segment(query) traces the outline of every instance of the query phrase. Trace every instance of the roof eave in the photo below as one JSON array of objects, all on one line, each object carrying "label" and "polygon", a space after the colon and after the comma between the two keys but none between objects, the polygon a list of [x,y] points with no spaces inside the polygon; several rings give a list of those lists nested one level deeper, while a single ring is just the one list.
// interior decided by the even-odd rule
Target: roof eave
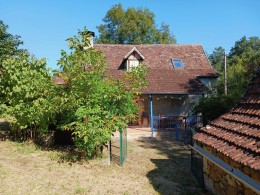
[{"label": "roof eave", "polygon": [[143,95],[203,95],[206,93],[204,92],[142,92]]},{"label": "roof eave", "polygon": [[129,53],[128,51],[128,54],[122,59],[128,59],[129,57],[134,51],[138,53],[143,60],[145,59],[145,58],[139,50],[135,47],[133,47]]}]

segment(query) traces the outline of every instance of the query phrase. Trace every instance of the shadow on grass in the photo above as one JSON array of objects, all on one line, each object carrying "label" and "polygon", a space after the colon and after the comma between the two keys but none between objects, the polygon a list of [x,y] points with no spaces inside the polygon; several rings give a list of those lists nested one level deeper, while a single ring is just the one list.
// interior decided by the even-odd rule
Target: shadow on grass
[{"label": "shadow on grass", "polygon": [[[59,163],[70,163],[68,164],[77,163],[81,163],[85,162],[90,159],[81,152],[77,150],[77,149],[73,143],[71,135],[71,132],[54,131],[58,134],[55,136],[59,138],[57,140],[54,135],[55,134],[50,133],[43,137],[43,138],[36,141],[33,141],[29,139],[27,140],[23,140],[14,136],[15,131],[11,131],[11,129],[8,122],[4,119],[0,119],[0,141],[6,141],[8,140],[18,144],[21,146],[26,146],[28,147],[23,147],[23,150],[28,150],[27,152],[31,149],[27,146],[32,146],[37,149],[50,152],[48,155],[51,159],[56,161]],[[55,132],[53,131],[49,131],[53,133]]]},{"label": "shadow on grass", "polygon": [[115,164],[120,165],[120,148],[118,140],[116,143],[116,141],[112,141],[112,143],[111,148],[112,146],[111,153],[112,151],[111,158],[112,162],[117,163]]},{"label": "shadow on grass", "polygon": [[76,150],[75,146],[70,145],[66,146],[62,145],[63,146],[58,145],[55,145],[51,146],[47,146],[49,147],[43,146],[39,146],[40,149],[44,151],[48,151],[48,157],[52,160],[56,161],[59,163],[70,163],[68,164],[76,163],[80,163],[80,164],[86,160],[79,151]]},{"label": "shadow on grass", "polygon": [[173,140],[165,140],[159,139],[161,140],[155,139],[151,139],[141,140],[142,145],[141,146],[145,148],[152,148],[158,150],[159,153],[166,155],[167,158],[161,159],[151,158],[151,162],[155,164],[156,169],[150,171],[146,175],[150,181],[156,191],[161,194],[209,194],[199,187],[199,186],[191,171],[191,159],[190,150],[188,146],[183,144],[184,143],[179,141]]}]

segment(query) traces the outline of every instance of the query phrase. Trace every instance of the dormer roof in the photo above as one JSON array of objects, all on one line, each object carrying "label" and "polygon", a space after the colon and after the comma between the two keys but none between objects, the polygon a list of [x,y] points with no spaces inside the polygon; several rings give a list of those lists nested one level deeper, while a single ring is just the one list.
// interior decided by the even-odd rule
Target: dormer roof
[{"label": "dormer roof", "polygon": [[127,59],[135,52],[140,56],[143,61],[145,58],[139,50],[135,47],[134,47],[126,54],[128,55],[125,55],[123,59]]}]

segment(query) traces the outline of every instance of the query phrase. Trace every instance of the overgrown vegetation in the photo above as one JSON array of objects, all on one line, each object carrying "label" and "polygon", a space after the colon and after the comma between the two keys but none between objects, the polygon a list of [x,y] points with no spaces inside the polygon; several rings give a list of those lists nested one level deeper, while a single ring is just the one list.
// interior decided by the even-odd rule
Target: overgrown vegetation
[{"label": "overgrown vegetation", "polygon": [[56,85],[52,82],[53,78],[46,66],[46,59],[39,60],[31,56],[28,51],[24,50],[14,55],[7,55],[1,64],[2,75],[0,77],[0,101],[1,115],[9,120],[11,127],[14,139],[23,141],[30,139],[38,143],[49,130],[50,125],[56,129],[61,129],[65,131],[72,131],[74,142],[76,146],[79,150],[84,151],[87,157],[95,156],[100,147],[109,141],[113,132],[120,131],[126,127],[130,118],[135,118],[139,110],[139,107],[135,100],[141,88],[146,84],[145,75],[148,70],[146,65],[142,65],[127,71],[123,77],[116,80],[107,73],[107,64],[103,54],[90,46],[90,35],[86,29],[79,31],[77,36],[67,39],[71,52],[67,53],[62,50],[61,57],[59,61],[60,69],[55,71],[55,76],[64,80],[65,85]]},{"label": "overgrown vegetation", "polygon": [[[88,156],[92,156],[94,151],[98,151],[98,148],[111,139],[111,134],[116,131],[120,131],[126,127],[130,119],[135,117],[139,110],[139,106],[135,102],[135,98],[139,91],[145,84],[145,75],[148,68],[144,65],[139,66],[125,73],[123,77],[116,80],[106,73],[106,62],[102,53],[92,48],[87,48],[90,37],[85,28],[83,31],[79,31],[78,36],[68,39],[69,46],[72,51],[69,54],[62,50],[62,56],[59,61],[61,72],[56,71],[56,76],[63,78],[65,81],[65,86],[57,86],[58,93],[56,97],[56,102],[58,103],[61,117],[65,120],[59,121],[59,126],[64,130],[69,130],[73,131],[75,143],[80,150],[84,150]],[[126,82],[126,80],[130,80],[131,78],[131,82]]]},{"label": "overgrown vegetation", "polygon": [[19,36],[14,36],[8,33],[7,32],[7,26],[0,22],[1,36],[1,42],[5,43],[0,45],[0,50],[2,53],[0,64],[0,69],[2,73],[0,77],[0,114],[9,120],[13,131],[12,130],[13,135],[16,140],[22,140],[31,139],[35,141],[40,136],[48,131],[48,125],[54,122],[54,108],[51,100],[53,92],[52,77],[49,71],[46,67],[46,60],[44,59],[39,60],[31,56],[28,51],[18,49],[18,46],[23,42],[19,40]]},{"label": "overgrown vegetation", "polygon": [[48,125],[54,122],[55,110],[54,106],[52,103],[51,99],[53,95],[53,90],[51,74],[49,72],[46,68],[46,63],[45,59],[40,60],[30,57],[28,53],[24,53],[17,57],[11,57],[3,62],[3,74],[0,78],[1,85],[0,88],[1,103],[0,107],[3,113],[3,116],[11,121],[11,128],[16,131],[16,135],[20,138],[25,139],[29,138],[36,141],[37,137],[47,132],[48,128]]},{"label": "overgrown vegetation", "polygon": [[20,36],[16,35],[13,35],[7,32],[8,26],[9,25],[4,24],[4,23],[1,19],[0,21],[0,69],[1,71],[3,61],[7,58],[11,56],[15,56],[19,54],[19,53],[23,51],[22,49],[19,49],[19,46],[24,43],[20,40]]},{"label": "overgrown vegetation", "polygon": [[209,60],[210,60],[213,66],[220,74],[216,87],[214,97],[210,96],[200,100],[198,104],[194,108],[194,113],[202,113],[204,122],[204,125],[213,120],[233,107],[244,94],[246,89],[246,88],[256,72],[257,69],[260,65],[260,39],[257,37],[251,37],[247,39],[244,35],[239,41],[238,40],[227,56],[227,95],[224,94],[224,49],[221,47],[215,48],[215,51],[209,56]]},{"label": "overgrown vegetation", "polygon": [[193,107],[193,112],[196,113],[202,113],[202,117],[203,123],[204,126],[221,115],[229,111],[229,110],[232,106],[234,104],[234,100],[227,96],[221,96],[215,95],[217,96],[211,96],[204,98],[200,99],[198,103]]}]

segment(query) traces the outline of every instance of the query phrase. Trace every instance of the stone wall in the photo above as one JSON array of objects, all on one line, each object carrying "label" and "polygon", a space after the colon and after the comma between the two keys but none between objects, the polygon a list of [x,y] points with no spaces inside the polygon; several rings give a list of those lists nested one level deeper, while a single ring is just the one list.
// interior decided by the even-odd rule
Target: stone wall
[{"label": "stone wall", "polygon": [[218,152],[214,149],[213,148],[204,146],[203,149],[204,149],[217,157],[234,168],[239,170],[243,172],[246,175],[250,177],[255,180],[255,181],[260,182],[260,171],[253,170],[253,169],[247,166],[245,166],[241,164],[236,162],[230,158],[219,152]]},{"label": "stone wall", "polygon": [[[204,178],[205,188],[209,191],[214,194],[218,194],[222,195],[222,194],[230,195],[237,194],[254,195],[258,194],[252,190],[236,179],[231,175],[227,173],[216,165],[211,162],[204,157],[203,160],[203,166]],[[228,157],[224,157],[219,154],[212,149],[207,147],[203,148],[212,153],[216,156],[220,158],[227,163],[237,169],[238,169],[254,179],[259,182],[259,172],[257,172],[253,170],[248,167],[243,166],[235,162],[232,162]]]}]

